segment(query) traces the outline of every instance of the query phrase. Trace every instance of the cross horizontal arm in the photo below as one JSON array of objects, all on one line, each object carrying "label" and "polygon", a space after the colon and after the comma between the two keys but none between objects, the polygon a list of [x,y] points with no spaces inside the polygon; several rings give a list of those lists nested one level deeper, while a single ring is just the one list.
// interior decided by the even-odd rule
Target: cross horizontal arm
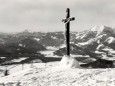
[{"label": "cross horizontal arm", "polygon": [[75,20],[75,17],[71,17],[73,18],[62,19],[62,22],[67,23],[71,21]]}]

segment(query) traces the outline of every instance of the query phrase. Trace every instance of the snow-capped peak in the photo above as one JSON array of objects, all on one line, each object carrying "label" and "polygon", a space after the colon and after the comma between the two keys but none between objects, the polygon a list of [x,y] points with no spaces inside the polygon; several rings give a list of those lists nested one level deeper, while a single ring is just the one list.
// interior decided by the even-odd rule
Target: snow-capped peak
[{"label": "snow-capped peak", "polygon": [[102,31],[105,26],[101,25],[102,26],[96,26],[91,29],[91,31]]},{"label": "snow-capped peak", "polygon": [[90,30],[96,32],[97,32],[97,36],[101,34],[102,33],[113,33],[113,29],[110,27],[105,26],[101,25],[102,26],[96,26]]}]

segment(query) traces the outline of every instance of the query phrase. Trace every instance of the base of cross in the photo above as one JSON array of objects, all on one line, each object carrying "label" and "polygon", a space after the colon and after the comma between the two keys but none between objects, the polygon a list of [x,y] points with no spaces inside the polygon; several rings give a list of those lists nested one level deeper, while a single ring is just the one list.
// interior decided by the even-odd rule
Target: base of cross
[{"label": "base of cross", "polygon": [[80,68],[79,62],[74,58],[70,56],[66,55],[62,57],[60,64],[60,66],[66,66],[64,67],[74,68],[72,67],[76,68]]}]

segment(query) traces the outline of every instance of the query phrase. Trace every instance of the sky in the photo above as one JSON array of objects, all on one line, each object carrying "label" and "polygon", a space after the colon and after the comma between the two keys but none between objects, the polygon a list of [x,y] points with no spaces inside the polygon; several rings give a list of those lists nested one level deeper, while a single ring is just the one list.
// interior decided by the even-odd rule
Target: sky
[{"label": "sky", "polygon": [[115,0],[0,0],[0,32],[19,32],[24,30],[27,29],[31,31],[51,32],[54,31],[64,31],[65,29],[64,24],[62,21],[66,16],[66,8],[70,8],[71,16],[71,17],[75,17],[76,19],[75,21],[71,21],[70,30],[73,31],[81,31],[85,30],[90,29],[97,25],[103,25],[113,27],[115,27],[115,5]]}]

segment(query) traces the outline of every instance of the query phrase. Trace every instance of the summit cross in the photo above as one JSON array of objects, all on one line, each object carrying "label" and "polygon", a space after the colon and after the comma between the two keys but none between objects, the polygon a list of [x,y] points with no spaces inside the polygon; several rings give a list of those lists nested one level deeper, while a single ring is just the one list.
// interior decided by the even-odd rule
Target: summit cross
[{"label": "summit cross", "polygon": [[66,10],[66,19],[62,19],[62,22],[66,23],[65,24],[65,30],[66,28],[65,34],[66,42],[67,56],[70,56],[70,21],[76,20],[75,19],[75,17],[71,17],[70,19],[70,9],[68,7]]}]

